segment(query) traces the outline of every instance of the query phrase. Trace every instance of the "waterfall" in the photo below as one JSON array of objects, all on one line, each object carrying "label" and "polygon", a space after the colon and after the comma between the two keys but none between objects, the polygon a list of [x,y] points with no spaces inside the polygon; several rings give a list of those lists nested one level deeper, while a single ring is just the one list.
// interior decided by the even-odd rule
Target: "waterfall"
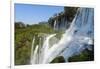
[{"label": "waterfall", "polygon": [[[86,48],[85,45],[86,44],[88,45],[93,44],[94,34],[93,26],[94,20],[94,9],[90,8],[79,8],[76,15],[71,24],[69,28],[69,29],[66,30],[64,34],[63,34],[61,39],[60,39],[58,43],[54,44],[53,46],[49,48],[49,42],[50,38],[54,37],[56,34],[52,34],[47,37],[46,38],[43,43],[43,45],[41,49],[41,55],[40,53],[39,58],[41,58],[41,62],[37,62],[40,63],[49,63],[55,58],[59,56],[63,56],[67,63],[69,57],[73,56],[74,55],[79,53]],[[34,57],[34,61],[33,61],[31,60],[33,63],[31,64],[35,64],[34,63],[36,62],[33,62],[39,60],[35,57],[38,56],[35,54],[39,54],[37,52],[37,50],[39,46],[38,45],[34,51],[33,57]]]},{"label": "waterfall", "polygon": [[55,19],[54,24],[54,30],[56,30],[56,23],[57,23]]},{"label": "waterfall", "polygon": [[44,55],[41,55],[45,58],[42,59],[44,59],[42,63],[44,63],[47,55],[49,51],[49,42],[50,38],[51,38],[57,34],[51,34],[53,35],[49,35],[46,39],[43,45],[43,47]]},{"label": "waterfall", "polygon": [[38,47],[40,46],[37,45],[34,51],[32,62],[32,64],[37,64],[39,60],[38,57],[39,59],[38,52]]},{"label": "waterfall", "polygon": [[[31,49],[31,58],[29,59],[33,60],[33,50],[35,38],[33,38]],[[32,64],[32,61],[29,62]]]}]

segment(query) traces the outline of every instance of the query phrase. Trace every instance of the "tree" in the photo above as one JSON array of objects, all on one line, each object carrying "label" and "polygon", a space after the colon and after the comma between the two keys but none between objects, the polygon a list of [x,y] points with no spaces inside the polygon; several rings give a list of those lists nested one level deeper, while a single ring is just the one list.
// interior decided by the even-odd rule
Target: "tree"
[{"label": "tree", "polygon": [[72,21],[77,11],[78,7],[64,7],[64,9],[65,17],[66,17],[68,21]]},{"label": "tree", "polygon": [[15,22],[15,29],[18,28],[24,28],[25,26],[26,25],[22,22]]}]

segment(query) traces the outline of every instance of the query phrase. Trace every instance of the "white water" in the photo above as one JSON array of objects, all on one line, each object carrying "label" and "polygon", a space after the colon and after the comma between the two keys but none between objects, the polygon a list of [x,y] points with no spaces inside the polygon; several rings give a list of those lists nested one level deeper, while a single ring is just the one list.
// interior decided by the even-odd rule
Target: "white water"
[{"label": "white water", "polygon": [[[46,37],[46,40],[45,40],[41,49],[41,53],[38,55],[37,51],[38,48],[37,47],[39,47],[38,45],[36,48],[34,51],[34,54],[33,55],[34,59],[31,59],[32,64],[39,63],[37,64],[44,63],[49,63],[55,58],[59,56],[63,56],[65,59],[67,63],[69,57],[73,55],[78,54],[83,50],[85,49],[85,45],[83,44],[89,44],[87,45],[92,44],[93,44],[93,39],[94,33],[93,28],[93,24],[94,18],[93,20],[94,14],[94,10],[92,9],[86,8],[88,9],[84,8],[80,8],[79,10],[78,8],[78,11],[75,17],[72,22],[72,24],[71,24],[69,29],[67,30],[66,31],[63,35],[60,41],[56,44],[55,44],[51,47],[49,46],[49,42],[50,38],[54,37],[56,34],[48,35],[50,36]],[[40,59],[42,61],[37,61]],[[37,54],[38,56],[38,57],[37,59]]]},{"label": "white water", "polygon": [[[39,59],[38,58],[38,47],[40,46],[37,45],[34,51],[33,58],[31,63],[33,64],[37,64]],[[35,56],[35,57],[34,58],[34,56]],[[38,60],[37,61],[37,59],[38,59]]]},{"label": "white water", "polygon": [[32,61],[34,56],[33,55],[33,50],[35,38],[33,38],[31,50],[31,63],[30,61],[31,64],[34,62]]},{"label": "white water", "polygon": [[55,19],[54,24],[54,30],[56,30],[56,23],[57,23]]}]

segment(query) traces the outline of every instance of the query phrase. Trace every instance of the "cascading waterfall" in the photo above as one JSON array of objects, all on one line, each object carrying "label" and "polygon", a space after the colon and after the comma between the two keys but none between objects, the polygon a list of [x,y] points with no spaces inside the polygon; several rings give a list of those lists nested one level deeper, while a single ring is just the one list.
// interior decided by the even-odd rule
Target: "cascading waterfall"
[{"label": "cascading waterfall", "polygon": [[33,60],[32,62],[33,58],[33,50],[35,38],[33,38],[31,50],[31,58],[29,59],[31,59],[30,63],[32,64]]},{"label": "cascading waterfall", "polygon": [[[54,37],[56,34],[51,34],[53,35],[49,35],[46,39],[43,45],[43,49],[41,49],[45,52],[42,53],[45,53],[41,56],[43,56],[43,59],[47,59],[46,58],[47,55],[45,54],[48,54],[49,50],[49,46],[50,48],[49,43],[50,38]],[[42,62],[42,63],[46,61],[44,60]]]},{"label": "cascading waterfall", "polygon": [[[66,30],[64,34],[63,34],[61,39],[60,39],[58,43],[54,44],[53,46],[49,46],[49,42],[50,38],[54,37],[57,34],[48,35],[50,36],[46,37],[45,42],[44,40],[43,45],[41,49],[41,53],[39,55],[38,54],[38,52],[37,52],[39,48],[39,46],[36,46],[36,49],[34,50],[33,59],[31,59],[31,64],[39,63],[37,64],[44,63],[49,63],[55,58],[59,56],[63,56],[67,63],[69,57],[74,56],[72,55],[78,54],[83,50],[86,48],[85,45],[85,44],[89,45],[93,44],[94,32],[93,28],[94,18],[94,9],[92,8],[79,8],[76,15],[71,24],[68,30]],[[40,59],[42,60],[37,62],[37,60],[38,60]],[[38,56],[38,58],[37,59],[37,54]]]},{"label": "cascading waterfall", "polygon": [[57,23],[55,19],[54,24],[54,30],[56,30],[56,23]]},{"label": "cascading waterfall", "polygon": [[[37,64],[39,59],[38,58],[38,47],[40,46],[37,45],[34,51],[32,62],[32,64]],[[37,61],[37,59],[38,59],[38,60]]]}]

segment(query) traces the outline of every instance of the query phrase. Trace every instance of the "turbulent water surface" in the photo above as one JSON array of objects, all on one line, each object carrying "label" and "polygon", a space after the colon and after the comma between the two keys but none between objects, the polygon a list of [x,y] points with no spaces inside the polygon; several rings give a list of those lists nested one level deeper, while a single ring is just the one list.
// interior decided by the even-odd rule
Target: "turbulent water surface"
[{"label": "turbulent water surface", "polygon": [[[49,63],[55,58],[59,56],[63,56],[66,62],[68,61],[68,58],[76,54],[78,54],[87,47],[86,46],[86,45],[89,46],[93,44],[94,34],[94,29],[93,25],[94,21],[94,9],[92,8],[79,8],[76,15],[71,24],[69,29],[66,30],[64,34],[63,34],[61,39],[60,39],[58,43],[56,43],[51,46],[50,46],[49,42],[51,38],[52,38],[57,34],[52,34],[47,36],[44,41],[42,46],[37,45],[35,49],[36,50],[33,50],[33,46],[34,42],[35,39],[33,39],[32,47],[31,56],[31,61],[30,59],[31,64],[36,64]],[[55,23],[56,25],[56,22]]]}]

